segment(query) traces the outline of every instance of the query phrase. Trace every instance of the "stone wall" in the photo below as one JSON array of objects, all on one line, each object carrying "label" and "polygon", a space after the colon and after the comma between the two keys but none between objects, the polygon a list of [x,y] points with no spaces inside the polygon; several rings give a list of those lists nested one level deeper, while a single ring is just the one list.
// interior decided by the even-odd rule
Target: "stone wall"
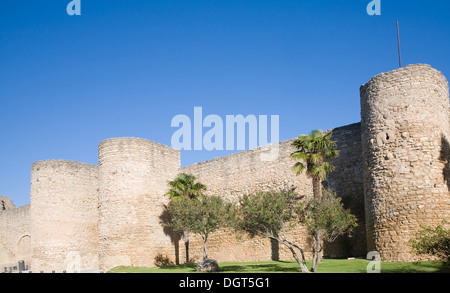
[{"label": "stone wall", "polygon": [[[39,161],[32,165],[31,182],[31,205],[18,208],[6,197],[0,197],[0,264],[15,265],[20,260],[30,261],[33,271],[107,269],[118,265],[153,266],[157,257],[165,257],[174,262],[184,262],[184,245],[179,235],[162,227],[164,205],[168,202],[168,181],[174,179],[179,172],[191,173],[208,187],[207,194],[223,196],[234,202],[239,196],[260,191],[294,189],[298,195],[312,196],[311,179],[304,174],[297,176],[291,169],[294,163],[289,156],[293,151],[292,139],[273,145],[278,147],[278,156],[273,160],[269,160],[274,153],[262,147],[180,168],[180,151],[142,138],[113,138],[99,143],[99,166],[60,160]],[[358,218],[358,226],[350,238],[342,237],[334,243],[325,246],[324,255],[331,257],[362,256],[373,250],[380,252],[383,260],[402,261],[418,259],[410,254],[406,243],[421,225],[436,225],[450,217],[450,143],[448,82],[440,72],[427,65],[412,65],[400,69],[378,75],[361,87],[361,122],[333,129],[332,139],[337,141],[340,156],[332,161],[336,168],[324,184],[335,191]],[[210,236],[208,247],[210,256],[220,261],[249,261],[293,258],[288,250],[266,239],[238,239],[228,230],[222,230]],[[297,225],[288,232],[290,238],[305,248],[307,259],[311,256],[310,238],[303,227]],[[190,250],[191,256],[199,260],[202,256],[202,240],[192,234]]]},{"label": "stone wall", "polygon": [[[277,159],[273,161],[264,161],[261,156],[268,153],[267,149],[262,147],[195,164],[181,168],[181,172],[193,174],[201,182],[207,186],[206,195],[220,195],[231,201],[236,201],[239,196],[253,193],[257,191],[284,190],[295,188],[295,192],[301,195],[312,195],[312,189],[311,180],[307,178],[305,174],[298,176],[291,170],[294,162],[289,156],[295,149],[291,146],[292,140],[279,142],[279,154]],[[237,236],[225,231],[221,231],[210,236],[208,248],[209,255],[219,261],[237,261],[242,260],[251,261],[277,259],[292,259],[292,255],[286,248],[281,247],[267,239],[236,239]],[[295,242],[305,244],[309,256],[310,248],[309,237],[303,227],[296,227],[288,236]],[[202,256],[202,240],[194,236],[191,245],[191,254],[200,260]],[[180,245],[182,252],[184,257],[184,246]]]},{"label": "stone wall", "polygon": [[[290,158],[290,154],[296,150],[292,145],[294,138],[279,143],[279,157],[273,161],[266,161],[261,159],[261,154],[268,152],[264,147],[242,152],[181,168],[182,172],[193,174],[204,184],[208,186],[207,195],[221,195],[232,201],[244,194],[250,194],[258,191],[283,190],[294,188],[298,195],[312,196],[312,181],[304,173],[297,176],[292,170],[295,161]],[[332,162],[336,165],[336,170],[327,182],[330,188],[336,191],[347,203],[348,207],[357,212],[359,216],[359,226],[350,241],[344,236],[339,242],[326,246],[325,256],[339,257],[364,255],[366,250],[363,196],[363,185],[361,163],[360,123],[334,129],[332,139],[336,141],[341,153],[339,157]],[[221,231],[210,236],[208,250],[210,255],[220,261],[249,261],[279,259],[292,259],[292,255],[288,249],[281,247],[267,239],[252,239],[239,240],[228,231]],[[311,258],[311,239],[304,227],[299,226],[291,230],[288,234],[291,239],[305,248],[306,256]],[[191,248],[192,255],[202,258],[201,239],[193,237]],[[182,252],[185,246],[180,245]],[[344,245],[350,246],[344,249]]]},{"label": "stone wall", "polygon": [[15,208],[15,206],[11,199],[7,197],[3,196],[0,196],[0,211],[7,210]]},{"label": "stone wall", "polygon": [[367,251],[366,246],[364,200],[364,186],[362,166],[361,127],[360,123],[353,124],[333,129],[332,139],[336,141],[340,155],[330,162],[336,167],[334,171],[330,173],[324,185],[328,185],[341,198],[345,208],[350,209],[352,213],[356,216],[358,225],[350,235],[342,236],[335,241],[324,246],[324,255],[330,257],[366,256]]},{"label": "stone wall", "polygon": [[98,268],[98,167],[93,165],[70,161],[57,160],[38,161],[32,165],[31,182],[31,208],[32,258],[31,267],[33,271],[80,271]]},{"label": "stone wall", "polygon": [[168,197],[164,195],[167,191],[167,182],[175,177],[180,166],[180,152],[172,148],[142,138],[112,138],[99,143],[99,249],[100,269],[107,270],[119,265],[153,266],[156,254],[174,254],[169,236],[165,234],[160,222],[163,206],[168,201]]},{"label": "stone wall", "polygon": [[369,251],[374,250],[379,251],[384,261],[403,261],[417,259],[409,253],[409,248],[406,244],[414,232],[420,229],[420,225],[436,225],[450,216],[450,206],[448,174],[449,118],[449,105],[448,82],[440,72],[427,65],[413,65],[378,75],[361,87],[362,142],[363,152],[365,192],[365,203],[367,230],[367,247]]},{"label": "stone wall", "polygon": [[0,207],[4,208],[0,210],[0,269],[2,273],[4,267],[8,267],[17,266],[19,261],[25,261],[25,263],[29,264],[31,260],[31,256],[30,237],[31,233],[30,228],[31,221],[30,214],[30,205],[27,205],[16,208],[10,199],[2,196],[0,199]]}]

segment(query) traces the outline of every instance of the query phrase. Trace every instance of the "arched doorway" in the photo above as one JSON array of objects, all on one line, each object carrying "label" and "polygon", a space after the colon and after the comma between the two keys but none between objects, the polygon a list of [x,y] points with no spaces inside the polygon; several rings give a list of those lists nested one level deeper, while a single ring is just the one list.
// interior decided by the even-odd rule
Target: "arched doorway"
[{"label": "arched doorway", "polygon": [[17,262],[22,261],[26,262],[25,263],[25,267],[29,267],[30,261],[31,263],[31,236],[29,235],[23,235],[19,240],[17,246],[17,251],[15,257],[15,258]]}]

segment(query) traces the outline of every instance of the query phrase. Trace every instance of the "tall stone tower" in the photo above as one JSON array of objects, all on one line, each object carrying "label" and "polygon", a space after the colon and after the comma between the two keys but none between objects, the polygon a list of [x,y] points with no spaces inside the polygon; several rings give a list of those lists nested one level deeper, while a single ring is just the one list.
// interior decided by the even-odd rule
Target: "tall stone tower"
[{"label": "tall stone tower", "polygon": [[163,210],[163,205],[169,199],[164,195],[167,191],[167,182],[174,179],[180,167],[180,152],[172,148],[145,139],[125,137],[126,138],[113,138],[102,141],[99,146],[99,255],[100,269],[107,270],[119,265],[153,266],[156,254],[168,255],[173,253],[169,236],[165,235],[160,223],[160,217]]},{"label": "tall stone tower", "polygon": [[367,247],[368,251],[379,251],[383,261],[408,261],[414,259],[407,244],[413,233],[419,229],[421,225],[437,225],[450,216],[449,176],[449,93],[448,82],[440,72],[427,65],[419,64],[380,74],[361,87],[361,119],[364,177]]},{"label": "tall stone tower", "polygon": [[31,180],[31,240],[32,258],[31,267],[33,271],[42,271],[49,272],[53,270],[60,272],[64,270],[71,272],[98,269],[98,167],[93,165],[70,161],[59,160],[37,161],[32,165]]}]

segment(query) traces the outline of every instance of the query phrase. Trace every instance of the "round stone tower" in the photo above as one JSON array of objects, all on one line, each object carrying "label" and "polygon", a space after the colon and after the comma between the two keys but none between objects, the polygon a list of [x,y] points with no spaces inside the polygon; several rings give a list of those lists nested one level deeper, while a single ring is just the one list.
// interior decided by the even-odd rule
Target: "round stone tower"
[{"label": "round stone tower", "polygon": [[31,245],[32,255],[31,270],[35,272],[43,271],[48,272],[54,271],[61,272],[65,270],[69,272],[98,269],[98,167],[93,165],[70,161],[59,160],[37,161],[32,165],[31,180]]},{"label": "round stone tower", "polygon": [[172,148],[145,139],[125,137],[126,138],[112,138],[100,142],[99,147],[99,254],[100,268],[105,271],[119,265],[132,266],[153,266],[156,254],[160,254],[170,258],[175,253],[171,246],[170,237],[165,234],[160,222],[164,203],[168,202],[167,191],[167,182],[174,179],[180,167],[180,152]]},{"label": "round stone tower", "polygon": [[410,248],[407,244],[413,233],[419,230],[421,225],[435,226],[450,217],[449,176],[449,92],[448,83],[443,74],[427,65],[418,64],[409,66],[378,75],[361,87],[361,122],[364,174],[367,246],[368,251],[378,251],[383,261],[409,261],[419,258],[410,254]]}]

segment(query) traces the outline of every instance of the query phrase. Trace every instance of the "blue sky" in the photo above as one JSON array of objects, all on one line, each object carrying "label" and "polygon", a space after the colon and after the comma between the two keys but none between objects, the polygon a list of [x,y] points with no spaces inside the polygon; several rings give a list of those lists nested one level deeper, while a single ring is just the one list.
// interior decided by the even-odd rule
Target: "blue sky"
[{"label": "blue sky", "polygon": [[[369,0],[187,0],[109,1],[81,0],[81,16],[70,16],[65,12],[69,0],[1,0],[0,7],[0,194],[11,197],[17,207],[29,203],[31,164],[37,160],[62,159],[98,164],[97,144],[106,138],[128,136],[141,137],[168,145],[175,130],[170,124],[174,115],[183,114],[193,117],[194,106],[203,107],[203,115],[216,114],[225,119],[225,115],[280,115],[280,140],[285,140],[318,129],[328,129],[360,121],[359,87],[375,75],[398,68],[398,59],[395,21],[400,20],[403,65],[426,62],[450,77],[450,4],[444,0],[419,1],[381,0],[382,16],[370,16],[365,12]],[[228,154],[229,151],[182,151],[182,166]]]}]

